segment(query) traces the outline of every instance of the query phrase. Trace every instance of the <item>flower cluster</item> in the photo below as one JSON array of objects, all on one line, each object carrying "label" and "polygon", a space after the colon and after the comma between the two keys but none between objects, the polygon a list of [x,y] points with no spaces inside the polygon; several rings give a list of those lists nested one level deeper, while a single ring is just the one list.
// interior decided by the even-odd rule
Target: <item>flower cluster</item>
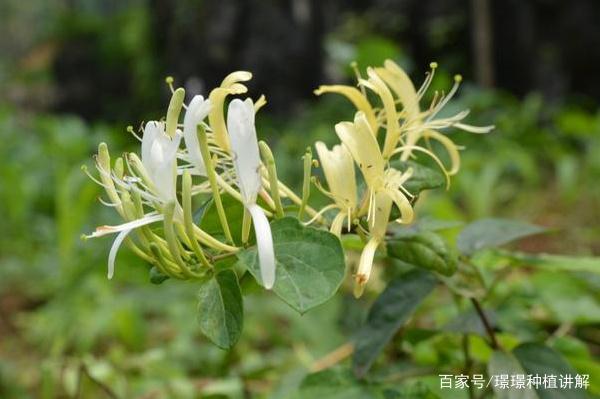
[{"label": "flower cluster", "polygon": [[[271,231],[267,217],[276,214],[283,217],[281,198],[286,198],[300,205],[304,201],[277,179],[272,153],[265,142],[258,143],[255,128],[255,114],[266,102],[263,96],[258,101],[234,99],[229,103],[226,119],[223,108],[227,96],[243,94],[248,90],[243,83],[253,77],[249,72],[239,71],[227,76],[219,87],[212,90],[207,100],[200,95],[194,96],[188,104],[184,104],[185,91],[181,88],[174,90],[171,79],[166,79],[173,94],[164,120],[146,122],[141,138],[129,129],[141,142],[141,158],[135,153],[128,153],[112,162],[106,144],[100,143],[95,165],[100,179],[89,176],[105,189],[108,199],[104,204],[115,208],[126,223],[115,226],[100,226],[88,238],[117,233],[109,254],[108,277],[112,279],[117,251],[124,242],[139,256],[154,266],[165,276],[182,279],[202,278],[211,272],[217,259],[234,254],[241,249],[235,242],[248,243],[250,228],[254,224],[263,285],[269,289],[275,282],[275,259]],[[209,193],[217,211],[224,238],[220,239],[202,230],[193,220],[192,197]],[[221,196],[226,193],[244,205],[243,220],[228,221]],[[230,227],[231,222],[242,223],[241,237],[233,238]],[[151,229],[149,225],[162,222],[162,229]],[[265,205],[257,204],[259,196]],[[135,230],[135,238],[129,235]]]},{"label": "flower cluster", "polygon": [[[227,97],[247,93],[244,83],[253,77],[249,72],[239,71],[228,75],[218,87],[211,91],[207,99],[197,94],[185,105],[185,90],[172,88],[172,79],[167,80],[173,94],[165,118],[145,123],[141,137],[130,130],[141,142],[141,158],[135,153],[128,153],[112,162],[106,144],[100,144],[95,163],[100,178],[91,177],[105,189],[108,199],[104,204],[115,208],[125,222],[116,226],[100,226],[89,238],[118,233],[109,254],[108,277],[113,277],[116,254],[123,242],[165,276],[182,279],[203,278],[211,273],[217,260],[237,253],[249,242],[250,226],[254,226],[262,283],[268,289],[275,284],[275,254],[269,219],[285,216],[283,200],[300,209],[297,216],[300,220],[306,212],[311,219],[304,224],[318,222],[339,237],[344,232],[357,232],[364,240],[365,244],[355,276],[355,296],[361,296],[370,275],[376,250],[384,240],[394,207],[398,209],[397,223],[408,224],[414,220],[413,202],[415,194],[408,191],[404,184],[414,176],[411,168],[396,169],[392,160],[407,161],[420,153],[432,158],[440,167],[447,179],[458,171],[460,164],[459,148],[441,130],[452,127],[475,133],[488,133],[493,127],[475,127],[462,122],[469,112],[463,111],[449,117],[438,117],[439,113],[457,91],[461,78],[456,76],[454,85],[447,95],[436,93],[426,111],[420,108],[421,99],[431,84],[437,65],[433,62],[423,84],[417,91],[407,74],[396,64],[388,59],[383,67],[369,68],[365,79],[357,71],[358,87],[337,85],[320,87],[315,94],[338,93],[348,98],[358,109],[352,121],[343,121],[334,126],[341,143],[330,149],[320,141],[315,146],[327,185],[327,189],[311,174],[313,166],[318,164],[309,147],[304,157],[304,182],[301,196],[297,195],[278,179],[273,154],[265,142],[257,142],[255,114],[266,102],[263,95],[256,101],[235,98],[229,102],[226,115],[224,109]],[[198,195],[211,196],[223,234],[217,237],[206,232],[193,221],[193,198]],[[222,199],[225,194],[244,204],[243,220],[229,220]],[[332,202],[317,212],[308,205],[311,182]],[[432,140],[438,142],[447,151],[449,166],[443,163],[430,144]],[[241,223],[241,237],[234,237],[229,223]],[[364,191],[359,189],[355,164],[364,182]],[[162,229],[149,228],[153,223],[162,223]],[[382,106],[373,106],[371,100],[377,101]]]},{"label": "flower cluster", "polygon": [[[318,95],[329,93],[338,93],[349,99],[358,110],[352,122],[346,121],[336,124],[335,130],[341,142],[329,151],[323,142],[317,142],[316,147],[329,190],[320,187],[322,192],[334,202],[322,209],[321,214],[335,207],[339,211],[330,224],[332,233],[339,235],[346,219],[348,231],[356,225],[356,230],[368,238],[355,275],[355,295],[360,296],[370,275],[376,250],[384,239],[393,206],[398,208],[400,215],[396,222],[404,224],[410,224],[414,217],[412,204],[413,194],[404,188],[404,184],[412,177],[413,170],[409,168],[402,172],[391,166],[392,157],[397,156],[402,161],[407,161],[419,153],[426,154],[438,164],[448,180],[450,176],[458,172],[460,165],[459,148],[441,130],[452,127],[475,133],[488,133],[494,126],[479,127],[468,125],[462,122],[468,114],[468,109],[446,118],[436,117],[456,92],[461,80],[460,76],[456,76],[454,85],[447,95],[436,92],[430,105],[425,111],[420,108],[420,101],[431,84],[437,64],[433,63],[423,85],[417,90],[404,70],[391,60],[386,60],[383,67],[367,68],[367,77],[363,78],[356,69],[359,88],[340,85],[321,86],[314,92]],[[430,141],[438,141],[448,153],[450,165],[445,165],[430,147]],[[354,163],[358,166],[366,185],[362,198],[358,198]],[[368,89],[381,104],[380,108],[373,106],[367,94]],[[380,131],[385,131],[381,147],[378,141]],[[366,220],[366,227],[360,222]],[[421,145],[422,140],[426,143],[425,147]]]}]

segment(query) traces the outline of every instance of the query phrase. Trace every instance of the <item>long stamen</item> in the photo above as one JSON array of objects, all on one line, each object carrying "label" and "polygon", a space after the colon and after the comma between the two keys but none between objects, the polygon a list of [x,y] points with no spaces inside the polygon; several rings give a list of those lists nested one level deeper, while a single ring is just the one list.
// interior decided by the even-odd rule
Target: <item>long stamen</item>
[{"label": "long stamen", "polygon": [[455,82],[452,88],[448,94],[443,98],[426,120],[427,121],[429,121],[439,113],[442,108],[446,105],[455,94],[457,91],[459,87],[462,80],[462,76],[460,75],[455,75],[454,80]]},{"label": "long stamen", "polygon": [[427,73],[427,74],[426,78],[424,82],[417,92],[417,96],[419,100],[420,100],[429,87],[433,79],[435,72],[435,71],[439,65],[435,62],[431,62],[430,65],[431,71]]}]

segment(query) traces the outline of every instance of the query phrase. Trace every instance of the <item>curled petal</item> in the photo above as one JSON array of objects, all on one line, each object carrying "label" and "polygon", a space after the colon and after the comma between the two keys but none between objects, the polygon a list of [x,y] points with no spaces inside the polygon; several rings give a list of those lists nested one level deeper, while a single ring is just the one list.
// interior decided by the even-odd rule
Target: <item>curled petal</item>
[{"label": "curled petal", "polygon": [[227,79],[232,75],[228,75],[223,82],[224,85],[226,83],[230,86],[216,88],[212,90],[209,96],[212,106],[209,115],[209,122],[213,132],[215,141],[220,148],[229,152],[229,143],[227,135],[227,128],[225,124],[225,119],[223,111],[224,99],[229,95],[246,93],[247,89],[243,84],[237,83],[231,79]]},{"label": "curled petal", "polygon": [[243,82],[248,81],[252,79],[252,73],[247,71],[235,71],[226,76],[222,82],[221,85],[222,88],[227,88],[237,83],[238,82]]},{"label": "curled petal", "polygon": [[273,242],[271,229],[267,218],[262,209],[257,204],[253,204],[247,207],[247,208],[252,218],[256,238],[261,274],[261,279],[263,284],[266,289],[271,289],[275,282],[276,271],[275,270],[276,266],[275,259]]},{"label": "curled petal", "polygon": [[447,137],[433,130],[426,130],[423,135],[424,138],[431,138],[441,143],[444,147],[448,153],[451,162],[451,166],[448,172],[449,175],[453,175],[457,173],[460,168],[460,157],[457,146],[454,143],[454,142]]},{"label": "curled petal", "polygon": [[405,224],[409,224],[413,221],[414,217],[414,211],[409,201],[403,193],[398,189],[393,189],[387,188],[386,193],[388,194],[400,211],[402,217],[396,220],[399,223]]},{"label": "curled petal", "polygon": [[494,125],[484,126],[479,127],[461,123],[455,123],[454,126],[455,127],[462,130],[473,133],[479,134],[483,134],[488,133],[494,129],[495,127]]},{"label": "curled petal", "polygon": [[112,279],[114,272],[116,256],[118,251],[124,240],[127,236],[133,229],[128,229],[120,232],[116,237],[112,245],[109,253],[107,278]]},{"label": "curled petal", "polygon": [[344,96],[353,103],[357,110],[362,111],[365,115],[371,128],[373,134],[376,135],[378,130],[377,120],[373,109],[365,96],[357,89],[351,86],[337,85],[324,85],[313,91],[317,96],[326,93],[337,93]]},{"label": "curled petal", "polygon": [[148,224],[162,220],[164,217],[162,214],[152,213],[146,215],[142,218],[119,225],[113,226],[109,226],[107,225],[98,227],[95,232],[91,234],[86,236],[86,238],[94,238],[127,230],[131,230]]}]

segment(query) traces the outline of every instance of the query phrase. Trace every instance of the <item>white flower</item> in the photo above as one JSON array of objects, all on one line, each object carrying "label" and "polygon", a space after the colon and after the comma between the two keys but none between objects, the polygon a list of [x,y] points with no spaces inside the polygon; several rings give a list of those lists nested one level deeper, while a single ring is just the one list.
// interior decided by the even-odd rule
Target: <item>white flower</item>
[{"label": "white flower", "polygon": [[176,157],[181,138],[181,131],[178,130],[172,139],[165,133],[165,125],[161,122],[151,121],[146,124],[143,135],[141,148],[142,154],[142,162],[150,178],[156,189],[158,197],[165,202],[172,201],[176,201],[176,179],[177,175],[176,164]]},{"label": "white flower", "polygon": [[268,220],[261,207],[256,204],[257,196],[261,188],[260,159],[255,126],[255,112],[254,105],[251,99],[242,100],[234,99],[229,105],[227,117],[227,125],[233,161],[237,177],[238,186],[245,207],[251,215],[254,227],[260,265],[262,283],[268,290],[273,287],[275,280],[275,260],[271,229]]},{"label": "white flower", "polygon": [[[155,200],[165,203],[176,201],[176,186],[177,170],[176,157],[182,135],[179,129],[172,139],[167,135],[165,129],[165,123],[152,121],[146,124],[141,146],[142,162],[155,191],[156,196],[140,191],[143,195]],[[155,212],[151,212],[138,219],[115,226],[99,226],[88,238],[100,237],[108,234],[119,233],[112,244],[109,254],[108,265],[108,279],[112,278],[114,273],[115,261],[118,250],[130,232],[135,229],[164,219],[164,215]],[[117,183],[123,186],[127,184],[118,179]],[[105,171],[100,173],[108,173]],[[133,183],[130,187],[134,187]]]},{"label": "white flower", "polygon": [[197,127],[207,116],[211,109],[211,102],[207,98],[206,100],[200,95],[195,95],[187,107],[184,119],[183,128],[184,128],[183,133],[186,147],[189,154],[190,162],[194,167],[193,173],[201,175],[205,175],[206,171],[200,150],[197,134]]}]

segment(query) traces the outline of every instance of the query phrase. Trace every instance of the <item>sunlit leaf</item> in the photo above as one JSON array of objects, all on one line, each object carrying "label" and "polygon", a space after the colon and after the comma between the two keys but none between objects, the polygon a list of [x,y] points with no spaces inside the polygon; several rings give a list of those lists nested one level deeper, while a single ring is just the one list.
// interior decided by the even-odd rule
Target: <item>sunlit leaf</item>
[{"label": "sunlit leaf", "polygon": [[[273,289],[275,293],[298,312],[303,313],[310,309],[323,303],[333,296],[342,282],[345,272],[344,254],[339,239],[327,231],[303,226],[296,218],[287,217],[271,222],[276,261],[276,281]],[[239,253],[238,258],[241,264],[245,266],[260,283],[260,268],[256,248],[252,247]]]}]

